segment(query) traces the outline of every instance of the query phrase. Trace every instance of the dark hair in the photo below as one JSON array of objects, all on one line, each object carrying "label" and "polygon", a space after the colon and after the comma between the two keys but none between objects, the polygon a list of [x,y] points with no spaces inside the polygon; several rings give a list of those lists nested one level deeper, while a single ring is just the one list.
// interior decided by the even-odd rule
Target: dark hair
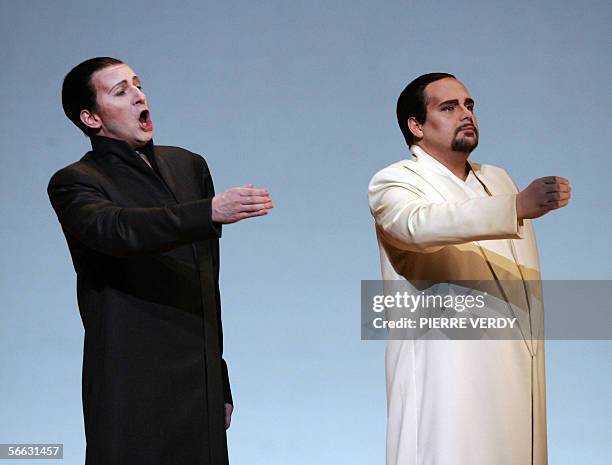
[{"label": "dark hair", "polygon": [[83,124],[80,118],[80,113],[82,109],[92,110],[96,110],[96,94],[95,89],[91,82],[92,75],[97,71],[106,67],[123,64],[121,60],[109,57],[96,57],[87,60],[74,67],[64,78],[62,89],[62,103],[65,114],[70,120],[88,136],[92,135],[90,128]]},{"label": "dark hair", "polygon": [[424,124],[426,120],[426,96],[425,89],[427,85],[438,80],[446,78],[455,78],[454,75],[446,73],[430,73],[419,76],[406,86],[398,98],[396,112],[399,126],[409,147],[414,143],[414,137],[409,128],[407,122],[410,117],[414,117],[419,123]]}]

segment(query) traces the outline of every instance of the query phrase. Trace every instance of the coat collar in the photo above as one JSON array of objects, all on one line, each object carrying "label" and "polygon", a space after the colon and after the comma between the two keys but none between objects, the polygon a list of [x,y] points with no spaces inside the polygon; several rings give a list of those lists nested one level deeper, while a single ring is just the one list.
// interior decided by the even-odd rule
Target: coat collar
[{"label": "coat collar", "polygon": [[[479,196],[470,188],[467,182],[459,178],[451,172],[448,168],[426,152],[420,147],[416,145],[412,145],[410,149],[412,153],[412,163],[406,163],[405,167],[415,172],[439,191],[445,198],[449,199],[456,195],[457,189],[465,193],[467,197]],[[470,175],[475,177],[491,195],[495,194],[496,189],[490,181],[486,177],[481,164],[468,161],[468,165],[470,170]],[[451,190],[456,194],[452,194],[433,180],[437,178],[441,178],[451,182],[456,188]],[[433,177],[427,174],[432,173],[439,175]]]},{"label": "coat collar", "polygon": [[158,153],[152,140],[144,146],[138,149],[139,152],[145,154],[159,175],[156,174],[126,141],[102,136],[91,136],[92,152],[92,156],[97,159],[113,154],[122,161],[134,168],[158,179],[161,177],[177,201],[177,191],[172,172],[166,160]]},{"label": "coat collar", "polygon": [[[427,169],[435,170],[448,176],[453,177],[463,183],[465,182],[458,178],[444,165],[430,155],[417,145],[412,145],[410,149],[412,153],[412,159]],[[479,175],[481,170],[481,165],[477,163],[473,163],[468,161],[468,165],[470,169],[475,175]]]},{"label": "coat collar", "polygon": [[[144,161],[140,158],[136,152],[126,141],[102,136],[94,136],[90,138],[92,147],[93,155],[96,158],[112,153],[122,160],[131,165],[140,168],[145,167],[149,169]],[[138,150],[143,153],[149,157],[153,151],[153,140]]]}]

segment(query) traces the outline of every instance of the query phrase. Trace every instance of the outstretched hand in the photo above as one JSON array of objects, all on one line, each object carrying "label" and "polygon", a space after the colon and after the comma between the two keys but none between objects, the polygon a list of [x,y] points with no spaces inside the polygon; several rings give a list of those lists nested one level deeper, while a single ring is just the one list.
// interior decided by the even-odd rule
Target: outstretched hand
[{"label": "outstretched hand", "polygon": [[571,189],[569,185],[569,181],[565,178],[557,176],[549,176],[534,180],[531,184],[517,195],[516,200],[516,208],[518,220],[537,218],[553,210],[564,207],[568,204],[570,197]]},{"label": "outstretched hand", "polygon": [[213,197],[212,202],[212,220],[217,223],[228,224],[237,222],[247,218],[266,215],[273,206],[269,191],[266,189],[255,188],[252,183],[247,185],[240,187],[231,188]]}]

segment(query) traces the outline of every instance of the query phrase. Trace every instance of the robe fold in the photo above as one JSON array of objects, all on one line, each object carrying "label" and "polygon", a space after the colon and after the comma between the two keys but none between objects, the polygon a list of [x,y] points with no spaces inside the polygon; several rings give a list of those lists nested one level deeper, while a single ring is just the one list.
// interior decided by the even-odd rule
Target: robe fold
[{"label": "robe fold", "polygon": [[228,463],[223,404],[232,402],[226,363],[222,358],[222,332],[218,280],[220,226],[212,221],[211,204],[214,188],[206,162],[201,156],[176,147],[156,146],[151,142],[141,150],[149,159],[151,167],[123,141],[102,137],[92,137],[92,149],[81,160],[58,171],[50,180],[48,193],[66,238],[77,275],[77,298],[85,333],[84,339],[82,393],[86,441],[86,465],[223,465]]},{"label": "robe fold", "polygon": [[529,219],[519,223],[516,216],[516,186],[505,171],[497,167],[472,163],[469,175],[465,181],[458,178],[444,166],[417,146],[412,145],[413,159],[400,161],[381,170],[370,181],[368,192],[370,210],[374,218],[384,281],[404,280],[417,293],[421,280],[431,283],[482,282],[498,290],[498,298],[521,310],[518,338],[506,340],[464,340],[388,339],[386,350],[387,412],[387,465],[547,465],[543,315],[532,310],[542,301],[538,256],[533,227]]}]

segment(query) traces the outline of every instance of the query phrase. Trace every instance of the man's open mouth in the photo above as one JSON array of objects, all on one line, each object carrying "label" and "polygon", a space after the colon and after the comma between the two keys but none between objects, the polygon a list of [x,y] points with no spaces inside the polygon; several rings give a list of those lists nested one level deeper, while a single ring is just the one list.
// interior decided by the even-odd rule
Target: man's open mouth
[{"label": "man's open mouth", "polygon": [[148,131],[152,130],[152,123],[149,110],[144,110],[140,113],[139,120],[140,124],[143,129],[143,130]]}]

